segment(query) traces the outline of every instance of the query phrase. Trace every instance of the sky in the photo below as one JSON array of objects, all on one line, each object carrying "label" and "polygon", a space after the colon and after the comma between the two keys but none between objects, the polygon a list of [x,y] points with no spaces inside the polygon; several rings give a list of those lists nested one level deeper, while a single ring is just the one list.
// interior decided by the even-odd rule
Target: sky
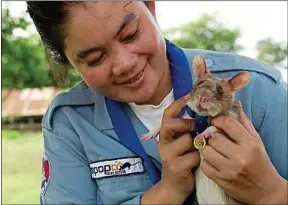
[{"label": "sky", "polygon": [[[156,1],[156,15],[159,26],[163,30],[179,25],[198,18],[204,13],[212,14],[216,13],[218,17],[218,21],[231,28],[240,28],[242,35],[239,39],[239,44],[245,48],[239,53],[256,59],[256,54],[255,45],[258,40],[270,37],[279,42],[283,41],[287,42],[287,1]],[[17,16],[21,15],[27,9],[24,1],[13,2],[9,0],[9,8],[11,9],[12,15]],[[3,2],[3,7],[7,6],[7,2]],[[287,70],[286,72],[286,82],[287,80]],[[33,27],[32,31],[35,31]]]}]

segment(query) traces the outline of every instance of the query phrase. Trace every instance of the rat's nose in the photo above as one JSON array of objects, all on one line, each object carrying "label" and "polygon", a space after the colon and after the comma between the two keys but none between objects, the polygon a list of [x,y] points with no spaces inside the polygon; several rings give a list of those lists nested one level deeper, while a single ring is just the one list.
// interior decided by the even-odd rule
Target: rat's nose
[{"label": "rat's nose", "polygon": [[203,102],[211,100],[213,94],[211,90],[203,88],[201,88],[197,96],[200,101]]}]

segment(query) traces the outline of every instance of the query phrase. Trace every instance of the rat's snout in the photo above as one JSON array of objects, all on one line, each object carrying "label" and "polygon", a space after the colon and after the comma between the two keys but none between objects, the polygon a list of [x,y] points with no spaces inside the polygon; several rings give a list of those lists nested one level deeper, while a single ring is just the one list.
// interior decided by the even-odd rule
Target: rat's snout
[{"label": "rat's snout", "polygon": [[198,93],[197,98],[198,98],[200,102],[205,102],[210,101],[213,97],[213,92],[209,89],[205,88],[201,88]]}]

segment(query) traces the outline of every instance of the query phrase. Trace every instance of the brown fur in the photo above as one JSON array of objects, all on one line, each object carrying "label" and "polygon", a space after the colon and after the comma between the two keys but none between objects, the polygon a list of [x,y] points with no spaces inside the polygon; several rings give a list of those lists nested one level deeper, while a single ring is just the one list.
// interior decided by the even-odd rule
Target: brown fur
[{"label": "brown fur", "polygon": [[[238,90],[244,87],[248,84],[249,80],[249,72],[240,72],[236,75],[229,79],[220,79],[213,76],[206,66],[204,57],[201,53],[200,55],[196,56],[193,62],[193,66],[194,72],[197,77],[197,81],[195,83],[194,88],[191,93],[191,99],[187,102],[188,106],[190,105],[191,109],[203,116],[210,116],[215,117],[223,114],[230,115],[235,118],[235,114],[237,115],[237,119],[239,119],[240,110],[237,102],[235,105],[233,91]],[[199,96],[206,94],[209,93],[209,94],[205,102],[199,102]],[[209,107],[211,108],[209,111]]]}]

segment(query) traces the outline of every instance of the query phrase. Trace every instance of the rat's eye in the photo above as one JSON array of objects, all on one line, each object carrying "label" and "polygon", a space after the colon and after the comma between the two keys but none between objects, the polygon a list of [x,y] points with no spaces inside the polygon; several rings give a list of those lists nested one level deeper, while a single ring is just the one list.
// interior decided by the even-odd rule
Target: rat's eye
[{"label": "rat's eye", "polygon": [[217,85],[216,90],[217,88],[217,92],[221,95],[223,94],[223,88],[221,86]]}]

